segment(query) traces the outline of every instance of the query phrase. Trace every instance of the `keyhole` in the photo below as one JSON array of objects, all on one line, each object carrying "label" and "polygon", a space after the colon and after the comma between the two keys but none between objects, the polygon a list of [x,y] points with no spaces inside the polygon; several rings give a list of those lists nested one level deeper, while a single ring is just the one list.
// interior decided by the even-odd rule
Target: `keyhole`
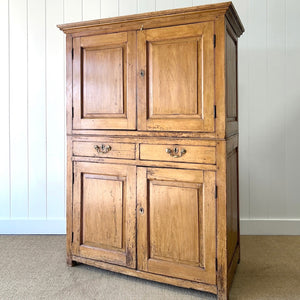
[{"label": "keyhole", "polygon": [[144,209],[141,207],[139,210],[140,214],[144,214]]}]

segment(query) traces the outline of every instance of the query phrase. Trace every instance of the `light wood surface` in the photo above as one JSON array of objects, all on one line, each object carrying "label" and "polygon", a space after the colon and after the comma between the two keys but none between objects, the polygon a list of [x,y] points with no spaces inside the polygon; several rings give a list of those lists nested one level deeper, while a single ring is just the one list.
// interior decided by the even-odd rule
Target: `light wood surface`
[{"label": "light wood surface", "polygon": [[215,224],[214,220],[215,216],[214,194],[215,172],[180,170],[174,172],[170,169],[154,169],[138,168],[138,183],[139,189],[137,202],[138,214],[138,268],[153,273],[182,278],[206,283],[215,284]]},{"label": "light wood surface", "polygon": [[136,129],[136,111],[135,92],[136,88],[135,77],[135,62],[136,36],[135,32],[129,32],[127,33],[117,33],[105,35],[99,35],[87,37],[78,37],[74,39],[73,80],[73,102],[74,112],[73,129]]},{"label": "light wood surface", "polygon": [[[165,161],[182,162],[187,162],[207,164],[216,164],[216,153],[215,147],[207,147],[183,145],[167,145],[169,144],[162,145],[144,144],[140,144],[140,159],[143,160]],[[166,152],[170,149],[171,153]],[[179,155],[179,157],[175,156]]]},{"label": "light wood surface", "polygon": [[100,143],[96,141],[92,142],[73,142],[73,155],[78,156],[102,157],[112,158],[135,159],[135,150],[136,146],[135,144],[121,143],[113,143],[104,141]]},{"label": "light wood surface", "polygon": [[74,254],[86,257],[100,260],[135,268],[135,223],[136,225],[135,217],[136,199],[135,188],[136,182],[135,175],[136,171],[134,166],[115,165],[80,162],[74,163],[74,177],[73,224],[74,239],[73,242],[73,250]]},{"label": "light wood surface", "polygon": [[207,23],[169,27],[139,31],[137,35],[138,43],[138,77],[139,77],[137,90],[138,90],[139,111],[138,130],[163,131],[189,131],[210,132],[214,132],[214,74],[213,63],[214,59],[213,52],[214,47],[213,42],[213,22],[205,22]]},{"label": "light wood surface", "polygon": [[[229,290],[239,257],[238,169],[237,102],[237,39],[243,29],[232,5],[228,3],[194,9],[175,10],[163,13],[147,14],[125,19],[121,18],[76,24],[60,27],[70,34],[67,41],[68,61],[72,66],[67,68],[68,112],[68,237],[67,242],[68,264],[73,265],[77,261],[135,276],[216,293],[219,299],[228,299]],[[71,44],[74,50],[73,61],[70,54]]]}]

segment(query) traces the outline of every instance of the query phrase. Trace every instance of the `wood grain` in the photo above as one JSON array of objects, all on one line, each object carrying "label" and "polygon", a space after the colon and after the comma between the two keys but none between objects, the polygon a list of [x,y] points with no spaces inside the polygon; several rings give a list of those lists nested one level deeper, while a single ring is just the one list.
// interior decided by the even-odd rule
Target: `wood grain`
[{"label": "wood grain", "polygon": [[102,36],[80,37],[74,39],[73,80],[73,100],[74,112],[73,129],[136,129],[135,78],[135,52],[136,44],[135,33],[115,33]]},{"label": "wood grain", "polygon": [[237,58],[238,44],[237,37],[234,32],[228,21],[226,23],[225,43],[226,51],[226,137],[228,137],[238,133],[238,92],[237,83],[238,77]]},{"label": "wood grain", "polygon": [[145,25],[145,30],[147,27],[147,20],[149,20],[151,24],[161,24],[161,26],[168,26],[168,22],[165,25],[164,21],[168,21],[169,17],[176,21],[176,17],[179,16],[178,22],[183,23],[195,23],[193,17],[199,18],[207,16],[214,18],[217,16],[226,14],[227,17],[239,36],[243,33],[244,29],[240,19],[237,14],[236,10],[231,2],[224,2],[224,3],[205,5],[193,7],[160,11],[134,15],[117,17],[97,20],[58,25],[58,27],[66,33],[72,33],[81,32],[86,29],[93,31],[97,30],[99,31],[103,30],[104,31],[108,29],[116,31],[120,31],[137,30],[140,28],[141,20]]},{"label": "wood grain", "polygon": [[73,87],[74,118],[67,124],[74,129],[68,129],[68,168],[74,167],[74,184],[68,184],[68,215],[68,262],[71,266],[76,261],[139,277],[217,293],[219,299],[228,299],[229,290],[239,257],[239,240],[237,94],[237,37],[242,33],[243,28],[231,4],[226,3],[202,8],[177,10],[161,13],[151,13],[137,16],[72,24],[60,27],[66,32],[72,33],[68,42],[69,48],[72,40],[74,49],[73,78],[68,75],[69,85]]},{"label": "wood grain", "polygon": [[[214,63],[213,46],[213,22],[205,22],[207,23],[169,27],[147,30],[138,33],[138,47],[139,51],[138,62],[138,68],[139,72],[144,72],[144,75],[139,74],[138,87],[139,114],[138,125],[138,130],[163,131],[189,131],[210,132],[214,132],[214,72],[213,67]],[[176,61],[176,57],[181,57],[180,62]]]},{"label": "wood grain", "polygon": [[[208,164],[216,164],[216,155],[214,147],[203,147],[184,145],[167,145],[169,144],[162,145],[144,144],[140,144],[140,159],[143,160],[165,161],[182,162],[186,162]],[[175,157],[166,152],[166,149],[170,149],[174,155],[174,151],[177,147],[179,153],[184,150],[186,152],[180,157]]]},{"label": "wood grain", "polygon": [[[135,150],[136,146],[135,144],[119,143],[113,143],[105,141],[99,143],[95,141],[93,142],[73,142],[73,155],[78,156],[85,156],[98,157],[111,158],[134,159],[135,159]],[[101,148],[102,146],[106,147],[110,147],[110,150],[107,152],[104,152],[98,151],[94,148],[97,147]]]},{"label": "wood grain", "polygon": [[75,179],[74,183],[73,218],[73,230],[74,234],[73,253],[82,256],[123,265],[131,268],[135,268],[135,223],[136,225],[135,217],[136,197],[135,188],[136,182],[135,175],[136,171],[134,166],[115,165],[80,162],[74,162],[74,171]]},{"label": "wood grain", "polygon": [[214,284],[215,280],[215,226],[213,221],[215,214],[214,195],[215,176],[213,172],[206,172],[198,171],[178,170],[173,174],[171,169],[138,169],[138,183],[140,187],[138,191],[138,229],[138,268],[148,272]]},{"label": "wood grain", "polygon": [[180,279],[172,277],[164,276],[141,271],[128,268],[95,260],[90,259],[77,256],[72,256],[73,261],[82,263],[87,264],[92,266],[119,273],[144,279],[173,285],[181,287],[193,289],[201,291],[204,291],[215,294],[217,293],[217,289],[215,285],[206,284],[204,283],[187,280]]}]

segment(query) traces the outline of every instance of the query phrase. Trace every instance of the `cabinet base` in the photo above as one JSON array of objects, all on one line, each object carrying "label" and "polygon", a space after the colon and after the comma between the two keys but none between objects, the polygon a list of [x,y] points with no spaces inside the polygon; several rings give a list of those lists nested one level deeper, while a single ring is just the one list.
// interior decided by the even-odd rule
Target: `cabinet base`
[{"label": "cabinet base", "polygon": [[89,265],[103,269],[123,274],[131,276],[163,283],[181,287],[193,289],[200,291],[212,293],[217,295],[217,289],[216,285],[212,285],[191,281],[170,277],[149,273],[137,270],[111,264],[103,262],[85,258],[76,256],[72,256],[72,261],[76,263],[77,262]]},{"label": "cabinet base", "polygon": [[68,266],[72,267],[77,265],[77,262],[73,260],[72,261],[72,257],[67,257],[66,261]]}]

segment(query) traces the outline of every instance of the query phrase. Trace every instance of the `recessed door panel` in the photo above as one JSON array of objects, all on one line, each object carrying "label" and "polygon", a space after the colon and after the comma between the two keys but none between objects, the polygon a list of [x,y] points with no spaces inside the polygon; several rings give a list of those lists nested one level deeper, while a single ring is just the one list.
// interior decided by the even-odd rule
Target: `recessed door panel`
[{"label": "recessed door panel", "polygon": [[73,251],[76,255],[84,257],[113,263],[134,268],[136,264],[136,251],[135,234],[136,218],[135,214],[136,202],[135,186],[136,184],[136,167],[132,166],[103,164],[82,162],[74,162],[74,176],[73,223],[74,236]]},{"label": "recessed door panel", "polygon": [[[127,81],[123,79],[123,72],[126,76],[126,68],[124,71],[123,61],[123,52],[127,53],[125,47],[114,47],[116,48],[102,49],[83,49],[83,118],[100,117],[107,114],[112,116],[124,113],[124,104],[126,104],[126,92],[124,97],[123,91]],[[126,66],[126,61],[124,63]]]},{"label": "recessed door panel", "polygon": [[123,198],[125,177],[116,179],[112,176],[106,176],[84,173],[82,177],[82,244],[94,247],[109,247],[121,249],[123,248],[123,225],[124,219],[123,212],[125,211]]},{"label": "recessed door panel", "polygon": [[202,211],[202,184],[181,184],[171,181],[161,181],[151,180],[149,183],[149,189],[150,203],[149,207],[150,251],[149,258],[152,258],[164,261],[172,261],[192,265],[203,265],[202,257],[203,254],[199,247],[203,243],[199,243],[199,239],[202,235],[203,226],[199,222],[199,215]]},{"label": "recessed door panel", "polygon": [[137,173],[138,189],[138,214],[137,218],[138,238],[138,269],[158,274],[212,284],[216,283],[215,263],[216,247],[215,236],[216,232],[215,205],[215,173],[210,171],[192,170],[178,170],[154,168],[139,168]]},{"label": "recessed door panel", "polygon": [[187,131],[214,132],[214,48],[213,44],[214,34],[213,22],[202,23],[145,30],[138,32],[138,93],[138,129],[156,131]]},{"label": "recessed door panel", "polygon": [[[198,65],[194,63],[198,61],[197,51],[198,53],[198,47],[201,47],[201,39],[193,38],[188,39],[168,40],[160,42],[148,42],[149,64],[149,93],[148,97],[149,105],[149,118],[169,117],[175,114],[182,116],[186,116],[197,115],[199,110],[201,116],[201,101],[198,102],[197,88],[198,74]],[[201,90],[199,95],[201,98]]]},{"label": "recessed door panel", "polygon": [[124,32],[111,34],[73,38],[74,53],[73,64],[73,104],[74,108],[73,125],[73,129],[136,129],[136,46],[136,32]]}]

